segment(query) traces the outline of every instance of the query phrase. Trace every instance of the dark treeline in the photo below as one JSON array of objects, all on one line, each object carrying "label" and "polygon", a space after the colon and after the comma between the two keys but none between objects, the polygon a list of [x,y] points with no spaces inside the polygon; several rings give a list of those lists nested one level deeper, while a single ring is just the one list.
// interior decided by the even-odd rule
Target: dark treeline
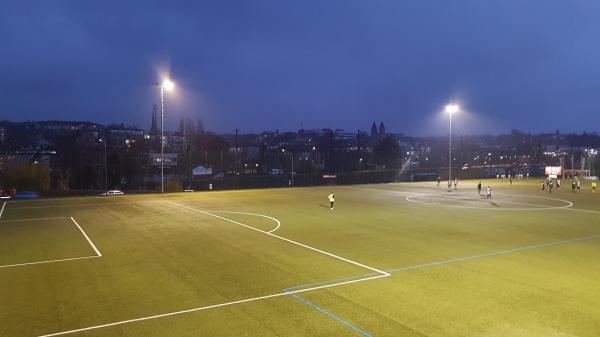
[{"label": "dark treeline", "polygon": [[[164,171],[167,189],[173,191],[189,188],[206,188],[211,182],[218,186],[221,181],[228,181],[230,186],[236,186],[236,181],[276,181],[291,184],[295,177],[301,177],[295,183],[318,183],[319,176],[361,171],[363,176],[371,172],[391,171],[390,179],[414,179],[410,174],[420,172],[435,175],[446,171],[450,158],[453,167],[465,174],[477,168],[481,174],[492,175],[505,171],[515,173],[537,173],[541,165],[560,163],[576,169],[589,170],[595,175],[599,170],[598,152],[600,137],[597,133],[562,134],[558,131],[544,134],[528,134],[516,130],[504,135],[453,135],[452,158],[448,157],[448,137],[414,137],[386,133],[383,123],[373,125],[370,132],[324,129],[289,132],[270,131],[257,134],[246,134],[238,130],[223,134],[206,131],[201,120],[194,121],[186,117],[180,121],[178,131],[164,131]],[[119,124],[105,126],[88,122],[46,121],[17,123],[4,121],[0,123],[0,187],[15,187],[21,190],[53,191],[58,192],[115,189],[156,191],[160,185],[161,134],[154,121],[149,131]]]}]

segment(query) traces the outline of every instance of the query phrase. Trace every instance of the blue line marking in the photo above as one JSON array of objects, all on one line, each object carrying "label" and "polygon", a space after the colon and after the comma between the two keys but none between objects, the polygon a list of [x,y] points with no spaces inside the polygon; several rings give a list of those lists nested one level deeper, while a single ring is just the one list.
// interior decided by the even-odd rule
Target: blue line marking
[{"label": "blue line marking", "polygon": [[378,273],[368,273],[370,274],[365,274],[352,276],[341,278],[312,283],[295,286],[287,288],[283,291],[301,289],[306,288],[323,285],[340,282],[347,281],[374,276],[381,275]]},{"label": "blue line marking", "polygon": [[[314,309],[326,315],[344,325],[350,328],[360,334],[367,337],[373,337],[372,335],[359,328],[339,317],[328,311],[301,297],[296,294],[291,294],[291,296]],[[288,289],[284,289],[284,292],[288,292]]]},{"label": "blue line marking", "polygon": [[[488,257],[504,255],[537,249],[557,246],[580,241],[586,241],[600,238],[600,234],[597,234],[589,236],[570,239],[553,242],[538,244],[527,246],[468,256],[438,261],[422,264],[402,267],[386,270],[387,273],[393,273],[411,270],[427,268],[442,265],[461,262]],[[372,337],[371,335],[348,322],[295,294],[289,294],[303,303],[321,312],[367,337]],[[380,275],[377,273],[370,273],[324,281],[296,286],[284,289],[287,294],[290,290],[294,290],[340,282],[353,280],[371,276]]]}]

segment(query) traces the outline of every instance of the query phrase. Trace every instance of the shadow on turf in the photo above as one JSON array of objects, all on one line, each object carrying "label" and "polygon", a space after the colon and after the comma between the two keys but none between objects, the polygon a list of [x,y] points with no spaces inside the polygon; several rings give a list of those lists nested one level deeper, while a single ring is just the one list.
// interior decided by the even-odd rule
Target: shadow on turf
[{"label": "shadow on turf", "polygon": [[325,204],[318,204],[318,206],[326,208],[330,208],[330,206]]}]

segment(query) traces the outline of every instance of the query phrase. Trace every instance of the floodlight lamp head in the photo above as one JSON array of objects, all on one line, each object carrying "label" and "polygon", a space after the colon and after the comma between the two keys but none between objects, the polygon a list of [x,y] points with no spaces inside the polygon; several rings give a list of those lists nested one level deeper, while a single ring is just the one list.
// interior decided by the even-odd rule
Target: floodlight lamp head
[{"label": "floodlight lamp head", "polygon": [[445,111],[450,114],[451,114],[455,113],[459,111],[459,106],[455,104],[448,104],[447,106],[446,104]]},{"label": "floodlight lamp head", "polygon": [[162,86],[165,90],[169,91],[172,91],[174,88],[174,83],[168,79],[166,79],[162,82]]}]

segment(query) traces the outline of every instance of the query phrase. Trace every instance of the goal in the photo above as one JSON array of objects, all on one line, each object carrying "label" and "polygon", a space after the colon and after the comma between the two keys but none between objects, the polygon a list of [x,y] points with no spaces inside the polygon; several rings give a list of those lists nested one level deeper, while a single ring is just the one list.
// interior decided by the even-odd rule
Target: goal
[{"label": "goal", "polygon": [[589,179],[590,177],[590,170],[583,170],[569,169],[565,169],[565,179],[577,177],[580,179]]}]

